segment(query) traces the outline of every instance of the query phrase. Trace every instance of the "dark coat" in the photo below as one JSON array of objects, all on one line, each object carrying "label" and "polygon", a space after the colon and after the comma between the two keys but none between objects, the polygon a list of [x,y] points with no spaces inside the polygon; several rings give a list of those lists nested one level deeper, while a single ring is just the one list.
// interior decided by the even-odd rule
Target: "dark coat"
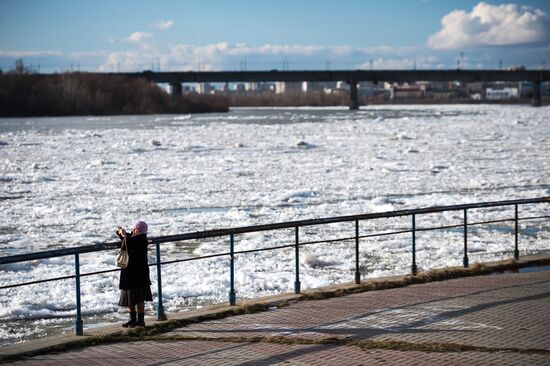
[{"label": "dark coat", "polygon": [[129,258],[128,267],[121,269],[119,284],[119,289],[124,290],[143,288],[151,285],[148,262],[147,247],[148,243],[146,234],[141,234],[133,237],[128,234],[127,239],[127,245]]}]

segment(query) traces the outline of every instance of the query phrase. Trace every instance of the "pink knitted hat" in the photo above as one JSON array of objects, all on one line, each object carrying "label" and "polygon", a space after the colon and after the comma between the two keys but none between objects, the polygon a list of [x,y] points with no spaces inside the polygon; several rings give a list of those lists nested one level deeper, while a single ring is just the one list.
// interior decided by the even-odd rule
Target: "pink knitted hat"
[{"label": "pink knitted hat", "polygon": [[148,225],[143,221],[138,221],[133,225],[133,229],[135,229],[137,228],[141,233],[146,234],[147,234],[148,229]]}]

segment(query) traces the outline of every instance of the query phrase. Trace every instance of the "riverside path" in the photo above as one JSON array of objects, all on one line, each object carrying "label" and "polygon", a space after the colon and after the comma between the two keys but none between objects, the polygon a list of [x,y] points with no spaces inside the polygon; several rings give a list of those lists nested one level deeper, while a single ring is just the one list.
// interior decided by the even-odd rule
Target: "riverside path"
[{"label": "riverside path", "polygon": [[[150,321],[151,329],[128,334],[120,333],[120,325],[110,327],[119,331],[119,336],[93,345],[72,346],[5,360],[12,365],[271,365],[525,365],[550,365],[550,271],[544,266],[535,271],[512,273],[503,273],[410,285],[405,287],[359,293],[313,301],[298,301],[299,295],[288,295],[284,306],[269,305],[267,311],[244,314],[154,330],[156,322]],[[3,356],[10,353],[25,352],[25,345],[15,348],[0,350]],[[221,311],[217,309],[203,310],[203,314]],[[69,336],[67,342],[79,337]]]}]

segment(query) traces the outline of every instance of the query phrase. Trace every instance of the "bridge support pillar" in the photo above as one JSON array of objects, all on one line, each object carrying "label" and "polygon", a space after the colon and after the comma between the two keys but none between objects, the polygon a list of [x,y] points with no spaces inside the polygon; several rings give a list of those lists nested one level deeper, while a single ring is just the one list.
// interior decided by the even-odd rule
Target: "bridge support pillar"
[{"label": "bridge support pillar", "polygon": [[541,89],[542,85],[541,81],[535,81],[533,86],[533,90],[532,105],[536,107],[537,107],[541,106],[542,102],[541,97]]},{"label": "bridge support pillar", "polygon": [[358,110],[359,108],[358,92],[357,81],[352,80],[348,82],[350,86],[350,100],[349,109],[352,110]]},{"label": "bridge support pillar", "polygon": [[174,82],[170,83],[171,94],[173,98],[176,98],[182,95],[182,86],[180,82]]}]

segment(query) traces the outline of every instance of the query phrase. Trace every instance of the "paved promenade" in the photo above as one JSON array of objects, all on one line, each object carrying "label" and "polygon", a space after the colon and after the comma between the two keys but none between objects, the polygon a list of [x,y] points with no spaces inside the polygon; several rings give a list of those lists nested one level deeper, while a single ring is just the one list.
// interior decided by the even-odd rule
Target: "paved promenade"
[{"label": "paved promenade", "polygon": [[30,357],[11,363],[11,365],[280,365],[526,365],[550,365],[550,271],[498,274],[449,280],[378,291],[373,291],[316,301],[295,301],[284,307],[274,307],[267,311],[196,323],[157,334],[150,333],[141,340],[102,344]]}]

